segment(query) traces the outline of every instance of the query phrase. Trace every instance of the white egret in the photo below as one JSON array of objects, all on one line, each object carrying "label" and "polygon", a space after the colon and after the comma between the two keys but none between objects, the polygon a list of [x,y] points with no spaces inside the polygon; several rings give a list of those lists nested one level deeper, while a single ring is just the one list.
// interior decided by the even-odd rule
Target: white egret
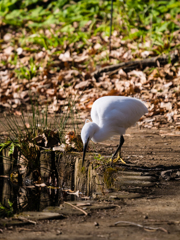
[{"label": "white egret", "polygon": [[112,157],[111,162],[118,152],[118,158],[115,160],[121,159],[120,154],[121,148],[124,142],[124,136],[126,129],[134,125],[141,117],[143,115],[148,112],[147,108],[141,100],[134,98],[130,97],[118,96],[106,96],[98,99],[93,103],[91,111],[91,117],[93,122],[86,122],[82,129],[81,134],[83,145],[83,162],[84,164],[85,155],[88,144],[90,139],[94,142],[100,142],[104,141],[108,139],[114,135],[120,135],[120,142],[115,152]]}]

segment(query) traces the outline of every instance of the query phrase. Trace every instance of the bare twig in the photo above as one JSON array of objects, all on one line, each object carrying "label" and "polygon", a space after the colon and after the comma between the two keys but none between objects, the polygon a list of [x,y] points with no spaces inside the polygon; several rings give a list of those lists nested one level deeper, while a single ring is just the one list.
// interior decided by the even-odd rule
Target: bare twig
[{"label": "bare twig", "polygon": [[110,26],[110,30],[109,43],[109,57],[110,59],[111,49],[111,42],[112,28],[113,14],[113,0],[111,0],[111,13]]},{"label": "bare twig", "polygon": [[67,191],[67,194],[71,195],[75,195],[75,196],[79,197],[79,190],[78,190],[75,192],[71,191],[73,192]]},{"label": "bare twig", "polygon": [[148,219],[148,222],[152,222],[156,224],[162,224],[162,223],[171,225],[172,224],[180,224],[180,221],[170,220],[160,220],[152,219]]},{"label": "bare twig", "polygon": [[92,75],[96,80],[104,73],[108,75],[111,75],[116,73],[121,69],[122,69],[126,72],[130,71],[134,69],[143,69],[148,66],[148,67],[157,66],[157,63],[158,61],[161,66],[166,64],[170,62],[173,64],[179,60],[179,57],[177,51],[174,51],[167,55],[165,55],[149,58],[140,60],[124,62],[114,65],[107,66],[99,69],[93,73],[92,74]]},{"label": "bare twig", "polygon": [[44,232],[44,229],[38,229],[24,228],[17,228],[15,229],[19,232],[25,231],[29,231],[33,232],[40,233]]},{"label": "bare twig", "polygon": [[67,202],[63,202],[78,210],[82,212],[86,215],[88,215],[88,213],[81,209],[76,206],[75,206],[72,204]]},{"label": "bare twig", "polygon": [[119,224],[125,224],[135,226],[142,228],[144,228],[146,230],[160,230],[167,233],[169,232],[165,229],[161,227],[157,227],[143,226],[143,225],[132,222],[126,221],[119,221],[117,222],[112,225],[109,226],[112,227],[113,227]]},{"label": "bare twig", "polygon": [[16,230],[20,232],[23,231],[32,231],[32,229],[28,228],[30,229],[26,228],[16,228]]},{"label": "bare twig", "polygon": [[31,220],[24,217],[20,217],[16,218],[24,222],[25,221],[26,221],[35,225],[36,225],[36,222]]},{"label": "bare twig", "polygon": [[119,208],[123,208],[121,206],[117,205],[112,205]]}]

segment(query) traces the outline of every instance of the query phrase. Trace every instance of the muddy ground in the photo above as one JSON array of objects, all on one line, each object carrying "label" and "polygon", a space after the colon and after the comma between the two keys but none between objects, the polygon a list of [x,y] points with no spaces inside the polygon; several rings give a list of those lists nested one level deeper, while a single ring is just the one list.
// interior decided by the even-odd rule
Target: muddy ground
[{"label": "muddy ground", "polygon": [[[125,142],[122,149],[122,156],[129,166],[135,166],[134,169],[143,168],[147,170],[151,168],[156,170],[156,174],[160,168],[159,174],[160,176],[157,181],[153,186],[146,186],[142,188],[128,186],[130,193],[142,192],[141,197],[135,198],[112,198],[106,201],[107,205],[114,205],[112,209],[91,210],[88,216],[67,215],[66,218],[57,220],[47,220],[37,221],[36,225],[28,225],[2,228],[2,232],[0,235],[0,239],[8,240],[15,239],[21,240],[24,239],[77,239],[106,239],[115,240],[119,239],[136,240],[157,240],[161,239],[180,240],[180,189],[179,185],[180,181],[180,132],[173,129],[140,129],[133,127],[127,131],[125,138]],[[102,155],[109,155],[116,149],[118,138],[113,138],[113,140],[100,144],[95,149]],[[95,200],[100,204],[104,204],[105,200]],[[163,170],[165,171],[170,170],[169,173],[162,174]],[[120,221],[123,221],[116,225],[113,224]]]}]

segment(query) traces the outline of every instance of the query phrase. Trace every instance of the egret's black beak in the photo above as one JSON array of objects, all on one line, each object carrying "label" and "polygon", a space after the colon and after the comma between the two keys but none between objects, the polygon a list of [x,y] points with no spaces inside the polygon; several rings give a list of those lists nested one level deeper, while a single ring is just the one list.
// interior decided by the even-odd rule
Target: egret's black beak
[{"label": "egret's black beak", "polygon": [[89,141],[89,137],[87,141],[83,147],[83,155],[82,166],[83,166],[85,158],[85,156],[87,148]]}]

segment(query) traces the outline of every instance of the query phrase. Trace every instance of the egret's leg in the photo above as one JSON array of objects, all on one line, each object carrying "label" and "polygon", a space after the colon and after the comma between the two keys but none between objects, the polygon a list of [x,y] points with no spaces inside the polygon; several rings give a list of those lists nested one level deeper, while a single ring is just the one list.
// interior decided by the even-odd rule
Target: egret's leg
[{"label": "egret's leg", "polygon": [[119,150],[118,155],[118,157],[112,160],[113,163],[117,162],[119,159],[123,164],[127,164],[126,163],[121,157],[121,152]]},{"label": "egret's leg", "polygon": [[113,159],[115,157],[117,153],[121,151],[121,148],[124,142],[124,138],[122,134],[120,137],[120,142],[115,152],[112,157]]},{"label": "egret's leg", "polygon": [[[121,148],[124,142],[124,138],[122,134],[120,137],[120,143],[117,148],[110,161],[111,161],[111,165],[113,161],[114,162],[118,162],[116,161],[121,160],[122,163],[126,164],[126,163],[121,157]],[[114,159],[113,159],[117,154],[118,152],[118,157]]]}]

